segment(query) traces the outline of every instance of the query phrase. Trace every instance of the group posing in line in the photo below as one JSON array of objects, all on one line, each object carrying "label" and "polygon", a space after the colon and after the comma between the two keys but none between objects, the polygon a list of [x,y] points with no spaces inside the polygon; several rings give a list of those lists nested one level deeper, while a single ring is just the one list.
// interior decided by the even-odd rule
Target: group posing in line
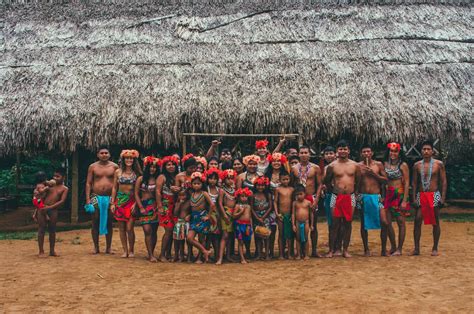
[{"label": "group posing in line", "polygon": [[[238,243],[238,259],[245,264],[250,258],[269,259],[277,256],[274,251],[275,242],[278,238],[279,258],[307,259],[311,257],[351,257],[349,250],[354,212],[358,209],[361,222],[360,231],[366,257],[371,255],[368,243],[368,230],[381,229],[381,256],[401,256],[406,232],[405,217],[415,214],[413,255],[420,255],[421,222],[433,225],[433,239],[432,256],[438,255],[438,244],[440,236],[439,212],[445,201],[447,188],[445,168],[442,162],[433,158],[433,143],[427,140],[420,145],[423,158],[412,167],[411,202],[409,197],[410,169],[404,158],[401,144],[393,142],[387,145],[386,159],[382,162],[373,160],[373,150],[368,144],[361,147],[361,163],[349,159],[350,149],[348,142],[340,140],[335,147],[328,146],[323,151],[324,162],[319,165],[310,162],[310,149],[306,146],[287,149],[285,153],[279,152],[285,143],[283,138],[271,154],[266,140],[256,141],[256,153],[242,158],[233,158],[230,149],[224,149],[217,155],[220,143],[214,140],[205,157],[187,154],[181,158],[176,154],[159,158],[152,156],[141,158],[137,150],[123,150],[120,155],[120,166],[112,162],[109,149],[103,145],[97,152],[98,161],[89,166],[86,185],[86,211],[92,215],[92,235],[95,255],[99,253],[99,235],[106,235],[106,253],[111,253],[113,219],[117,220],[124,258],[134,257],[135,247],[134,227],[136,222],[143,227],[149,262],[208,262],[211,257],[217,264],[234,261],[235,239]],[[57,169],[52,180],[48,180],[44,174],[39,174],[33,200],[36,208],[34,217],[39,223],[38,239],[40,257],[45,255],[43,247],[45,229],[49,231],[50,255],[55,257],[55,230],[58,210],[66,201],[68,189],[64,185],[64,169]],[[329,233],[328,251],[324,256],[317,252],[319,208],[325,210]],[[159,255],[155,257],[158,227],[165,228]],[[394,217],[398,226],[398,242],[391,222]],[[251,255],[250,244],[253,237],[256,251]],[[391,248],[387,251],[387,238]]]}]

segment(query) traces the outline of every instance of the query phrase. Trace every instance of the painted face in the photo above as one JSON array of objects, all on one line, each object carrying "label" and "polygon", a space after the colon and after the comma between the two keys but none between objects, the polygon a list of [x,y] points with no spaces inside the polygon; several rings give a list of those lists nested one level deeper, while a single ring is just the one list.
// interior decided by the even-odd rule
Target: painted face
[{"label": "painted face", "polygon": [[199,162],[196,166],[196,171],[202,173],[204,172],[204,168],[202,164],[200,163]]},{"label": "painted face", "polygon": [[111,158],[109,150],[105,149],[101,149],[97,154],[97,158],[101,161],[107,161]]},{"label": "painted face", "polygon": [[258,148],[257,150],[257,154],[260,156],[266,156],[268,152],[267,148],[265,148],[261,147],[263,148]]},{"label": "painted face", "polygon": [[283,176],[280,176],[280,182],[283,186],[287,186],[289,185],[290,177],[287,175]]},{"label": "painted face", "polygon": [[397,149],[390,149],[389,154],[390,159],[393,160],[398,160],[400,153]]},{"label": "painted face", "polygon": [[211,160],[209,163],[209,168],[218,168],[218,166],[219,166],[217,161],[215,160]]},{"label": "painted face", "polygon": [[223,152],[222,152],[220,156],[220,160],[224,162],[225,161],[231,161],[232,157],[231,153],[227,151]]},{"label": "painted face", "polygon": [[301,150],[300,148],[299,155],[300,161],[304,161],[305,162],[309,161],[310,153],[308,148],[302,148]]},{"label": "painted face", "polygon": [[174,173],[176,169],[176,165],[172,162],[167,162],[165,166],[166,171],[169,173]]},{"label": "painted face", "polygon": [[257,163],[254,161],[249,161],[247,167],[247,171],[250,173],[255,173],[257,169]]},{"label": "painted face", "polygon": [[235,160],[233,164],[233,170],[237,172],[237,173],[241,173],[243,171],[244,167],[244,166],[239,160]]},{"label": "painted face", "polygon": [[305,193],[303,192],[300,192],[296,193],[296,199],[299,201],[303,201],[305,198]]},{"label": "painted face", "polygon": [[131,167],[133,165],[134,159],[133,157],[125,157],[124,160],[125,165],[129,167]]},{"label": "painted face", "polygon": [[281,165],[281,161],[277,160],[279,161],[272,161],[272,167],[273,169],[277,169],[277,170],[281,168],[282,164]]},{"label": "painted face", "polygon": [[424,145],[422,148],[422,154],[424,158],[429,158],[433,156],[433,148],[429,145]]},{"label": "painted face", "polygon": [[149,168],[149,172],[152,176],[153,175],[157,172],[157,166],[153,164],[151,164]]},{"label": "painted face", "polygon": [[257,191],[262,192],[264,192],[265,188],[265,185],[257,185],[255,186],[257,190]]},{"label": "painted face", "polygon": [[373,156],[373,152],[371,148],[363,148],[361,152],[361,155],[364,160],[369,159],[367,160],[371,160]]},{"label": "painted face", "polygon": [[200,191],[202,188],[202,182],[198,179],[196,179],[192,181],[192,189],[195,191]]},{"label": "painted face", "polygon": [[344,159],[348,158],[350,150],[349,147],[345,146],[347,147],[338,147],[337,150],[338,157]]},{"label": "painted face", "polygon": [[208,179],[208,184],[212,186],[216,186],[218,182],[218,179],[214,176],[210,177]]},{"label": "painted face", "polygon": [[333,162],[336,158],[336,153],[331,151],[328,151],[324,153],[324,160],[328,163],[329,163]]}]

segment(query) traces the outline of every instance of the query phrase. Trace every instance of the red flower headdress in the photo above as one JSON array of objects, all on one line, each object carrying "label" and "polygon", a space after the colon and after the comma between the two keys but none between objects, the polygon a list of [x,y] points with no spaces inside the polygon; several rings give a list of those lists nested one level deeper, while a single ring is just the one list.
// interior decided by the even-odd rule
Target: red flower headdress
[{"label": "red flower headdress", "polygon": [[219,176],[222,181],[224,181],[226,178],[233,177],[234,182],[236,181],[237,177],[237,172],[232,169],[226,169],[228,170],[221,171]]},{"label": "red flower headdress", "polygon": [[256,185],[261,185],[268,186],[270,184],[270,180],[266,177],[265,176],[261,176],[259,177],[255,179],[254,179],[253,183],[256,187]]},{"label": "red flower headdress", "polygon": [[256,155],[248,155],[243,158],[243,163],[246,167],[250,161],[253,161],[258,164],[260,161],[260,157]]},{"label": "red flower headdress", "polygon": [[219,179],[221,171],[217,168],[211,168],[209,169],[208,170],[204,172],[207,177],[208,177],[213,174],[216,173]]},{"label": "red flower headdress", "polygon": [[392,142],[387,144],[387,148],[391,150],[395,150],[399,151],[401,150],[401,146],[400,144],[395,142]]},{"label": "red flower headdress", "polygon": [[187,154],[181,159],[183,160],[181,160],[183,164],[189,159],[192,158],[194,158],[194,155],[190,153],[191,154]]},{"label": "red flower headdress", "polygon": [[206,177],[205,173],[195,172],[191,174],[191,181],[195,180],[193,179],[199,179],[202,183],[206,182]]},{"label": "red flower headdress", "polygon": [[269,144],[268,140],[259,140],[257,141],[256,141],[255,145],[256,149],[262,148],[266,148],[268,145]]},{"label": "red flower headdress", "polygon": [[160,159],[153,156],[148,156],[144,158],[143,163],[144,161],[144,166],[150,165],[152,164],[156,166],[161,166],[161,161]]},{"label": "red flower headdress", "polygon": [[174,163],[177,167],[179,163],[179,159],[175,156],[165,156],[161,161],[162,166],[166,166],[167,163],[170,162]]},{"label": "red flower headdress", "polygon": [[[194,157],[197,163],[201,163],[203,166],[205,171],[207,168],[207,161],[205,157],[197,156],[195,157]],[[183,159],[183,164],[184,162],[184,157]],[[189,159],[188,157],[186,160]],[[191,154],[190,154],[191,156],[193,155]]]},{"label": "red flower headdress", "polygon": [[120,157],[123,158],[129,157],[134,158],[138,158],[139,156],[139,152],[136,150],[122,150],[120,154]]},{"label": "red flower headdress", "polygon": [[267,156],[267,159],[270,163],[274,161],[279,161],[283,164],[285,164],[287,162],[287,158],[284,154],[278,153],[274,153],[272,154]]},{"label": "red flower headdress", "polygon": [[247,197],[251,197],[253,194],[251,190],[250,191],[248,187],[244,188],[241,188],[236,191],[234,195],[235,195],[236,198],[240,196],[241,195],[246,195]]}]

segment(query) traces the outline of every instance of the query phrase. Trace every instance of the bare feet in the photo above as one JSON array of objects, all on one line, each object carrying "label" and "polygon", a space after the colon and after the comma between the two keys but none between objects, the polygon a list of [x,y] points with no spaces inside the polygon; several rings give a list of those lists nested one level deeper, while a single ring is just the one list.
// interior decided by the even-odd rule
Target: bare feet
[{"label": "bare feet", "polygon": [[50,252],[49,256],[55,257],[59,257],[60,255],[55,252]]},{"label": "bare feet", "polygon": [[438,251],[436,250],[432,250],[431,256],[438,256]]},{"label": "bare feet", "polygon": [[301,260],[301,258],[298,254],[295,258],[295,260]]},{"label": "bare feet", "polygon": [[152,256],[151,257],[150,256],[148,260],[153,263],[156,263],[158,261],[156,257]]},{"label": "bare feet", "polygon": [[348,251],[344,251],[343,253],[343,257],[346,258],[351,258],[352,256]]},{"label": "bare feet", "polygon": [[220,259],[214,264],[218,265],[222,265],[222,260]]},{"label": "bare feet", "polygon": [[95,248],[91,253],[92,255],[96,255],[100,253],[100,252],[98,248]]},{"label": "bare feet", "polygon": [[108,250],[107,248],[105,254],[109,254],[112,255],[115,253],[113,252],[112,251],[110,248]]},{"label": "bare feet", "polygon": [[329,252],[324,256],[327,258],[333,258],[334,256],[333,252]]},{"label": "bare feet", "polygon": [[209,261],[209,255],[213,254],[212,253],[212,250],[208,250],[203,252],[204,260],[206,263]]},{"label": "bare feet", "polygon": [[130,258],[134,258],[135,257],[134,252],[130,252],[132,253],[129,253],[128,257]]},{"label": "bare feet", "polygon": [[342,256],[343,255],[341,251],[340,250],[336,250],[334,253],[334,256]]},{"label": "bare feet", "polygon": [[202,260],[199,258],[197,258],[195,262],[195,264],[203,264]]},{"label": "bare feet", "polygon": [[381,256],[385,256],[385,257],[389,256],[386,251],[381,251]]},{"label": "bare feet", "polygon": [[391,255],[398,250],[395,248],[391,248],[390,251],[390,255]]},{"label": "bare feet", "polygon": [[306,256],[302,259],[304,260],[308,260],[311,258],[308,256]]},{"label": "bare feet", "polygon": [[40,252],[38,255],[39,258],[46,258],[47,256],[44,252]]},{"label": "bare feet", "polygon": [[403,254],[399,251],[401,250],[397,250],[390,255],[392,256],[400,256]]},{"label": "bare feet", "polygon": [[316,258],[321,258],[322,256],[316,252],[317,253],[313,253],[311,256],[311,257]]},{"label": "bare feet", "polygon": [[168,260],[163,256],[159,256],[158,260],[161,262],[166,263],[168,263]]},{"label": "bare feet", "polygon": [[127,258],[128,257],[128,253],[124,252],[121,256],[121,258]]},{"label": "bare feet", "polygon": [[248,262],[244,259],[242,259],[240,263],[243,264],[248,264]]},{"label": "bare feet", "polygon": [[411,252],[412,253],[408,255],[412,256],[416,256],[420,255],[420,254],[419,250],[414,250]]},{"label": "bare feet", "polygon": [[371,256],[371,252],[368,250],[364,252],[364,256],[366,257],[370,257]]}]

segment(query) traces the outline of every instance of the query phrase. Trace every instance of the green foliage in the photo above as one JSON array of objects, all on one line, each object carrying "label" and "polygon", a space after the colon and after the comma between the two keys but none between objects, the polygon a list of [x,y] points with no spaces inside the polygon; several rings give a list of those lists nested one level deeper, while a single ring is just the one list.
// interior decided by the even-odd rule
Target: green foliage
[{"label": "green foliage", "polygon": [[0,240],[30,240],[36,238],[37,232],[33,231],[28,231],[26,232],[0,232]]},{"label": "green foliage", "polygon": [[15,188],[16,190],[15,183],[15,167],[13,167],[9,169],[0,169],[0,188],[5,189],[11,194],[16,193]]},{"label": "green foliage", "polygon": [[472,178],[474,178],[474,165],[464,164],[457,164],[455,165],[451,165],[447,167],[448,189],[448,198],[460,199],[474,199],[474,184]]}]

